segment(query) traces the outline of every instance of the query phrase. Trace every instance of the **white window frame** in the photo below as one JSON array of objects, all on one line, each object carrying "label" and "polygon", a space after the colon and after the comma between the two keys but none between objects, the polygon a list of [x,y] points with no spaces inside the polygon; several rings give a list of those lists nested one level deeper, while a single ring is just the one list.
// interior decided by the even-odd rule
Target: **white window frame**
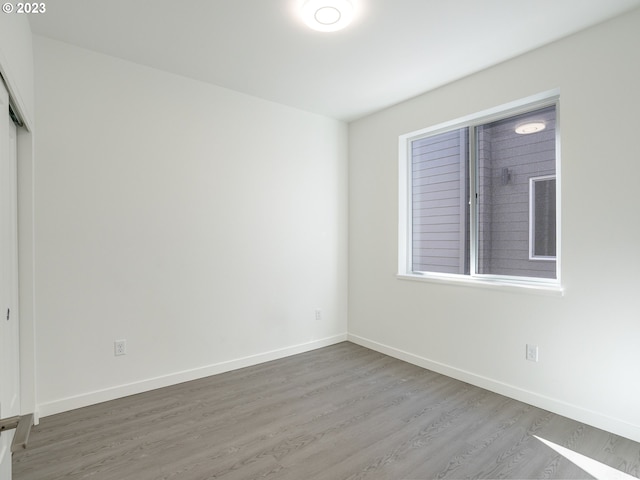
[{"label": "white window frame", "polygon": [[[463,285],[508,290],[527,291],[544,294],[563,295],[563,288],[561,282],[561,211],[560,112],[559,90],[552,90],[453,120],[399,136],[398,190],[399,196],[398,208],[398,271],[397,278],[404,280],[414,280],[444,284]],[[465,127],[470,127],[470,146],[475,144],[475,127],[551,105],[556,105],[556,156],[555,174],[556,180],[556,279],[478,274],[476,270],[477,266],[477,251],[478,209],[475,201],[477,189],[476,168],[476,153],[473,147],[469,153],[470,189],[470,274],[450,274],[431,272],[412,272],[412,256],[411,147],[413,141],[426,137]]]},{"label": "white window frame", "polygon": [[535,185],[537,182],[551,180],[556,180],[556,187],[558,183],[555,175],[546,175],[529,178],[529,260],[536,261],[556,261],[556,256],[549,256],[535,255],[534,249],[535,241]]}]

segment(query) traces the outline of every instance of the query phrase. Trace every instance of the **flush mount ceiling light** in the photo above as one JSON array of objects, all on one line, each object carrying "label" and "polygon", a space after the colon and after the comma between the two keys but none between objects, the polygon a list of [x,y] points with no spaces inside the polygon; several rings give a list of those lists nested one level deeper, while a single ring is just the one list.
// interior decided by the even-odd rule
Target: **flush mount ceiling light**
[{"label": "flush mount ceiling light", "polygon": [[311,28],[318,31],[327,32],[333,32],[344,28],[350,23],[353,17],[353,4],[348,0],[306,0],[302,7],[302,17],[305,23]]},{"label": "flush mount ceiling light", "polygon": [[527,122],[529,123],[524,123],[517,126],[515,130],[516,134],[530,134],[540,132],[546,128],[546,124],[542,122]]}]

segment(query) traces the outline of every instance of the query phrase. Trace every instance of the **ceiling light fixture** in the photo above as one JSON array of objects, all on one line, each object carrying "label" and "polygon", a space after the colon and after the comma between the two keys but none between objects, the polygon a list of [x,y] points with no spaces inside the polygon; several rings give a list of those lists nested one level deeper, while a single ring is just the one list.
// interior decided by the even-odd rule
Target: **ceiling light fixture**
[{"label": "ceiling light fixture", "polygon": [[305,23],[311,28],[318,31],[327,32],[333,32],[344,28],[353,20],[353,4],[348,0],[306,0],[302,7],[302,17]]},{"label": "ceiling light fixture", "polygon": [[545,123],[541,122],[530,122],[521,124],[516,127],[515,132],[519,134],[530,134],[539,132],[545,129],[546,127]]}]

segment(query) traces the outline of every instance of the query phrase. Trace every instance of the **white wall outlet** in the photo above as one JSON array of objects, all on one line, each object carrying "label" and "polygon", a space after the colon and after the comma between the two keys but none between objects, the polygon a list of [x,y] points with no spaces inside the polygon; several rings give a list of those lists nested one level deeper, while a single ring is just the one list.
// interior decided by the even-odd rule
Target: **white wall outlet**
[{"label": "white wall outlet", "polygon": [[322,311],[320,309],[316,309],[315,312],[315,317],[316,321],[321,321],[322,319]]},{"label": "white wall outlet", "polygon": [[534,362],[538,362],[539,358],[539,353],[538,346],[536,345],[527,344],[526,347],[526,360]]},{"label": "white wall outlet", "polygon": [[114,341],[114,355],[117,356],[126,355],[127,351],[126,346],[126,340],[118,340]]}]

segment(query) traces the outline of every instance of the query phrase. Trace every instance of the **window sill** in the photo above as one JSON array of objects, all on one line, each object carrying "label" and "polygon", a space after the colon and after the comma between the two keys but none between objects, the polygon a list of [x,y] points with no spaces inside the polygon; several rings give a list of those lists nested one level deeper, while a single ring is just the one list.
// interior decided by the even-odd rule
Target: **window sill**
[{"label": "window sill", "polygon": [[464,286],[485,288],[503,291],[522,292],[551,296],[564,296],[564,288],[558,283],[528,282],[524,281],[497,279],[489,279],[459,275],[435,274],[402,274],[397,274],[397,279],[449,285]]}]

